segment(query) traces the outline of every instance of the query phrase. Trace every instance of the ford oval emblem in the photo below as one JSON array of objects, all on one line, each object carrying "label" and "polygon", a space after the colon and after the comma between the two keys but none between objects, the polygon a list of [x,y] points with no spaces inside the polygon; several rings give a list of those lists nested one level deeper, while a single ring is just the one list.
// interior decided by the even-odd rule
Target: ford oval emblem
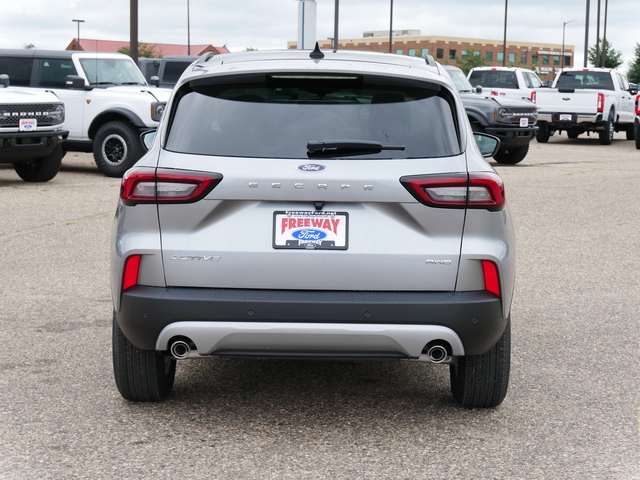
[{"label": "ford oval emblem", "polygon": [[297,168],[298,171],[308,173],[317,173],[325,171],[327,168],[326,166],[319,164],[302,164],[304,165],[299,165]]},{"label": "ford oval emblem", "polygon": [[322,231],[314,229],[300,229],[292,232],[292,236],[298,240],[315,241],[321,240],[326,238],[327,234]]}]

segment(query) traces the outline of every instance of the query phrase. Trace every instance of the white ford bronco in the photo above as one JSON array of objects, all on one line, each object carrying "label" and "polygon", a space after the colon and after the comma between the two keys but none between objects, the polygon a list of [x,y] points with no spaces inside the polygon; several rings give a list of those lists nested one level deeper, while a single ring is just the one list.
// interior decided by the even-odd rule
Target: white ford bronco
[{"label": "white ford bronco", "polygon": [[60,168],[62,157],[62,143],[69,133],[62,128],[65,116],[64,105],[53,93],[32,91],[26,89],[9,87],[10,79],[5,73],[0,78],[0,163],[11,163],[19,176],[24,180],[30,182],[45,182],[55,177]]},{"label": "white ford bronco", "polygon": [[68,138],[63,147],[68,150],[92,151],[98,168],[108,176],[120,176],[138,160],[144,152],[139,135],[146,130],[155,130],[171,90],[149,86],[137,66],[130,57],[119,53],[107,53],[72,51],[20,50],[0,50],[0,74],[8,74],[13,85],[54,92],[65,104],[66,112],[65,128],[70,132]]}]

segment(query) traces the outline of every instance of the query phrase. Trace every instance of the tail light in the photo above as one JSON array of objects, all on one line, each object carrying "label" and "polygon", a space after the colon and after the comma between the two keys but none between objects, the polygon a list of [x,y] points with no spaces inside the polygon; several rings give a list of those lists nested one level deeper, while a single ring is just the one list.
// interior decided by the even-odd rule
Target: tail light
[{"label": "tail light", "polygon": [[486,260],[481,261],[485,286],[485,290],[489,292],[494,294],[499,297],[501,296],[500,280],[497,266],[494,262]]},{"label": "tail light", "polygon": [[124,291],[138,284],[138,279],[141,257],[141,255],[132,255],[126,259],[124,267],[122,289]]},{"label": "tail light", "polygon": [[637,95],[635,101],[635,113],[638,115],[640,115],[640,95]]},{"label": "tail light", "polygon": [[193,203],[203,198],[217,186],[222,179],[222,175],[217,173],[195,172],[184,172],[179,170],[159,169],[155,170],[140,168],[128,170],[122,179],[120,198],[124,205],[132,206],[137,204],[174,203]]},{"label": "tail light", "polygon": [[606,95],[602,93],[598,93],[597,104],[597,112],[602,113],[604,110],[605,96]]},{"label": "tail light", "polygon": [[400,178],[401,183],[417,201],[428,206],[440,208],[465,208],[484,209],[492,211],[498,211],[503,209],[505,205],[505,196],[503,182],[497,174],[489,172],[469,174],[465,173],[442,175],[428,175],[406,176]]},{"label": "tail light", "polygon": [[530,100],[534,103],[536,103],[537,97],[537,93],[536,91],[532,91],[530,96]]}]

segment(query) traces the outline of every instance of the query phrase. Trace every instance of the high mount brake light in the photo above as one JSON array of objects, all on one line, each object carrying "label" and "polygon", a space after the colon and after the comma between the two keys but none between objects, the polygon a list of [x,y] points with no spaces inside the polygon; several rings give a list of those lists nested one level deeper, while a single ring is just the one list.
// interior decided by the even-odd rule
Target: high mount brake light
[{"label": "high mount brake light", "polygon": [[218,173],[196,172],[189,172],[177,170],[161,169],[154,170],[141,168],[135,168],[126,172],[122,181],[120,199],[124,205],[131,206],[138,204],[150,204],[161,203],[165,204],[186,203],[193,203],[203,198],[217,186],[222,179],[222,175]]},{"label": "high mount brake light", "polygon": [[497,174],[489,172],[467,173],[458,173],[443,175],[427,175],[405,176],[400,178],[400,182],[417,201],[428,206],[442,208],[463,208],[484,209],[492,211],[498,211],[503,209],[505,205],[505,196],[503,182]]}]

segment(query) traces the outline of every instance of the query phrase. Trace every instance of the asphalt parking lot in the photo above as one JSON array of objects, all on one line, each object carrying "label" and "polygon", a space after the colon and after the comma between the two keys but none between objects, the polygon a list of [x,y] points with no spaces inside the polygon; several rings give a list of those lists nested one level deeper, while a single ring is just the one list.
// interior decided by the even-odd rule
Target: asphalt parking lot
[{"label": "asphalt parking lot", "polygon": [[611,146],[601,146],[596,137],[573,140],[555,135],[548,144],[532,143],[529,155],[518,166],[495,166],[503,178],[516,225],[518,270],[512,314],[513,348],[511,386],[505,402],[494,410],[468,410],[457,406],[449,394],[448,367],[405,363],[303,362],[247,360],[186,361],[180,364],[173,393],[166,402],[155,404],[128,404],[116,391],[111,368],[111,302],[108,273],[109,231],[119,192],[119,180],[100,175],[89,154],[69,153],[58,176],[47,184],[25,184],[10,167],[0,165],[0,344],[5,351],[0,362],[0,479],[126,478],[183,479],[640,479],[640,274],[640,151],[619,133]]}]

